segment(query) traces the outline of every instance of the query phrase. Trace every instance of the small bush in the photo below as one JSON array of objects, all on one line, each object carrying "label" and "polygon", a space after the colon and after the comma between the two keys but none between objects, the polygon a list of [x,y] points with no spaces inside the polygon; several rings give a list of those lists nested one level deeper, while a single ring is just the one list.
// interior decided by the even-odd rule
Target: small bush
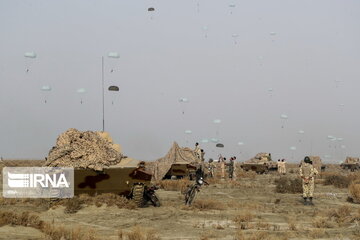
[{"label": "small bush", "polygon": [[163,189],[167,191],[179,191],[183,192],[187,187],[190,183],[191,182],[187,179],[182,179],[178,180],[165,180],[159,181],[157,185],[159,185],[161,189]]},{"label": "small bush", "polygon": [[349,196],[351,200],[351,202],[358,203],[360,203],[360,183],[353,182],[355,183],[350,184],[349,189],[350,196]]},{"label": "small bush", "polygon": [[82,208],[83,201],[81,200],[77,197],[72,197],[74,198],[67,199],[65,203],[65,208],[64,212],[70,214],[75,213]]},{"label": "small bush", "polygon": [[224,210],[226,206],[221,202],[215,200],[207,199],[197,199],[199,200],[195,200],[195,201],[192,205],[192,207],[201,210]]},{"label": "small bush", "polygon": [[123,196],[111,193],[106,193],[94,196],[90,196],[86,194],[83,194],[78,197],[80,201],[88,205],[96,205],[94,206],[101,207],[104,203],[108,206],[116,206],[119,208],[133,209],[137,208],[137,206],[133,201],[128,199]]},{"label": "small bush", "polygon": [[325,178],[324,185],[332,185],[339,188],[345,188],[349,187],[350,183],[351,183],[351,179],[347,176],[339,175],[326,175]]},{"label": "small bush", "polygon": [[292,179],[291,179],[287,177],[281,177],[275,180],[276,189],[275,187],[275,192],[280,193],[302,193],[303,189],[302,188],[302,180],[298,178]]},{"label": "small bush", "polygon": [[153,229],[149,229],[140,227],[138,226],[136,226],[129,230],[130,231],[119,230],[118,235],[119,240],[159,240],[161,239]]}]

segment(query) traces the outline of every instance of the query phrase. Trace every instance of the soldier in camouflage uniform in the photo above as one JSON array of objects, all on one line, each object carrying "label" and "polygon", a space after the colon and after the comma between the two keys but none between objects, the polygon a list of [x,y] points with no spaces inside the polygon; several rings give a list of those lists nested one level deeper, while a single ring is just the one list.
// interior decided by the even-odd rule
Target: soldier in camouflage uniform
[{"label": "soldier in camouflage uniform", "polygon": [[234,160],[236,160],[232,157],[231,156],[230,161],[228,165],[228,170],[230,180],[231,179],[233,178],[234,168]]},{"label": "soldier in camouflage uniform", "polygon": [[[304,163],[301,164],[300,169],[300,176],[303,180],[303,191],[304,205],[313,205],[312,198],[313,200],[314,184],[314,178],[318,173],[317,169],[313,167],[312,162],[308,156],[307,155],[304,159]],[[306,200],[309,199],[309,202]]]}]

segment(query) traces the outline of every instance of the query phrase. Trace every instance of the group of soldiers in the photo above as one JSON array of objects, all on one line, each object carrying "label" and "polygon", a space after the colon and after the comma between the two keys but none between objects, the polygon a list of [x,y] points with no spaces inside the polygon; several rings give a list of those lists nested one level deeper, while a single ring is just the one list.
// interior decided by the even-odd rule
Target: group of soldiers
[{"label": "group of soldiers", "polygon": [[[236,158],[235,156],[231,157],[229,162],[225,161],[228,160],[220,154],[219,157],[218,161],[216,164],[214,160],[210,158],[209,161],[206,166],[208,170],[208,176],[212,178],[215,176],[215,169],[217,168],[221,169],[221,178],[225,180],[226,174],[226,169],[227,167],[228,177],[230,179],[234,179],[235,177],[235,164]],[[194,151],[197,157],[197,158],[201,160],[200,168],[203,172],[205,168],[205,161],[204,157],[205,153],[203,149],[201,149],[199,143],[195,143],[195,147]]]},{"label": "group of soldiers", "polygon": [[286,174],[286,163],[285,159],[278,159],[277,166],[277,170],[279,174]]},{"label": "group of soldiers", "polygon": [[[313,198],[315,181],[314,180],[315,176],[318,175],[318,170],[314,167],[310,157],[306,156],[303,161],[300,165],[299,173],[302,180],[303,196],[304,201],[304,205],[313,205]],[[226,174],[226,165],[228,172],[228,179],[235,179],[235,165],[236,157],[231,157],[229,163],[226,162],[226,158],[221,155],[219,155],[218,163],[214,163],[213,159],[209,159],[208,166],[208,171],[209,177],[215,177],[215,169],[220,166],[221,172],[221,178],[225,180]],[[197,156],[202,162],[201,167],[203,173],[205,167],[204,158],[205,153],[203,149],[202,150],[197,142],[194,150]],[[277,165],[279,174],[286,174],[286,163],[285,159],[278,159]]]}]

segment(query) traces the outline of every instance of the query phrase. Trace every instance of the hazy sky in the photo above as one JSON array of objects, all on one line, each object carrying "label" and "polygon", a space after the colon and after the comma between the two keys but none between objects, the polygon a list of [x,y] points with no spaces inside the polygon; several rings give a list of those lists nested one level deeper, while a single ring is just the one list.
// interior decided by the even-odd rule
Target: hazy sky
[{"label": "hazy sky", "polygon": [[[319,155],[324,159],[329,154],[327,161],[339,161],[347,155],[359,156],[360,128],[360,1],[356,0],[180,0],[135,0],[66,0],[60,1],[38,0],[0,0],[0,155],[6,158],[44,158],[60,133],[70,128],[82,130],[102,130],[101,75],[101,57],[105,56],[105,86],[116,85],[121,89],[117,94],[105,92],[106,129],[121,146],[126,155],[143,160],[154,160],[165,155],[174,141],[193,147],[194,142],[206,138],[218,137],[224,145],[224,149],[215,148],[214,143],[201,144],[207,157],[216,157],[219,152],[227,156],[236,155],[241,160],[246,160],[259,152],[271,152],[275,159],[283,157],[295,162],[307,154]],[[24,58],[24,52],[37,52],[37,59]],[[120,59],[107,58],[108,52],[119,52]],[[52,91],[43,93],[40,89],[44,85],[51,85]],[[344,140],[331,142],[327,138],[328,134]],[[88,91],[81,95],[75,91],[83,87]],[[183,105],[177,100],[184,97],[190,100]],[[288,114],[288,120],[281,120],[280,114]],[[214,124],[213,119],[222,119],[221,125]],[[155,12],[147,12],[148,7],[155,7]],[[183,132],[188,129],[193,130],[190,136]],[[289,149],[293,146],[297,147],[294,152]]]}]

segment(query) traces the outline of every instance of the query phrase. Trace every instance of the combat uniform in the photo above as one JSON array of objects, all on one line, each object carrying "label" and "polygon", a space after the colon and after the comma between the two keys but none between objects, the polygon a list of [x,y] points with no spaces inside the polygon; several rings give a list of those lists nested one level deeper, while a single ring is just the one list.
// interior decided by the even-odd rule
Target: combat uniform
[{"label": "combat uniform", "polygon": [[234,160],[230,160],[230,162],[228,166],[229,166],[228,170],[229,174],[229,178],[232,179],[233,178],[234,168]]},{"label": "combat uniform", "polygon": [[201,159],[201,147],[200,149],[199,145],[197,145],[194,150],[195,153],[198,159]]},{"label": "combat uniform", "polygon": [[314,168],[312,164],[308,163],[302,163],[300,167],[300,175],[303,180],[302,184],[303,188],[303,193],[304,203],[307,204],[307,198],[311,199],[310,200],[310,204],[312,204],[312,201],[314,189],[314,176],[318,174],[318,172],[316,168]]}]

